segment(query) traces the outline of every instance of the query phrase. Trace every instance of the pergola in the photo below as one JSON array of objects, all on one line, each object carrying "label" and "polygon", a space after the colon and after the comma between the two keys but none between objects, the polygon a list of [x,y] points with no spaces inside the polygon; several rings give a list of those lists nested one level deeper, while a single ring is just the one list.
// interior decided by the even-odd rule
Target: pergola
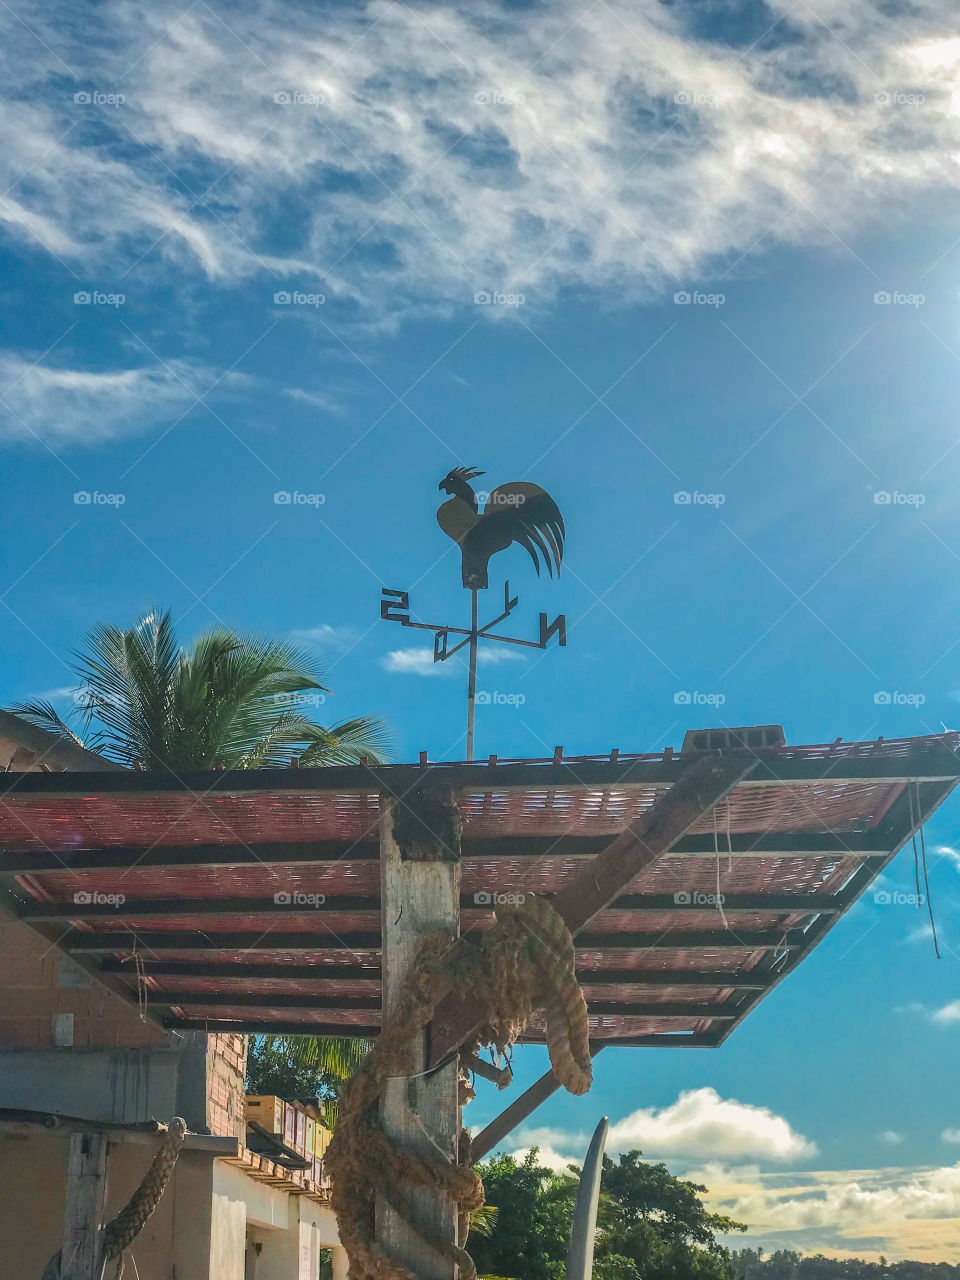
[{"label": "pergola", "polygon": [[[210,1031],[310,1033],[374,1037],[401,990],[403,968],[423,931],[443,925],[468,938],[489,928],[497,895],[531,892],[549,896],[576,938],[576,969],[590,1013],[591,1047],[718,1047],[766,995],[796,968],[949,794],[960,777],[957,734],[789,748],[777,726],[689,733],[681,753],[568,757],[458,764],[367,766],[187,774],[116,772],[6,774],[0,806],[0,904],[167,1028]],[[421,1128],[455,1143],[455,1054],[481,1018],[467,1001],[442,1004],[424,1039]],[[557,1086],[550,1072],[475,1140],[474,1155],[483,1154]],[[425,1266],[397,1223],[383,1227],[399,1255]],[[402,1137],[405,1123],[388,1098],[384,1122]],[[524,1040],[543,1041],[543,1026],[533,1024]]]}]

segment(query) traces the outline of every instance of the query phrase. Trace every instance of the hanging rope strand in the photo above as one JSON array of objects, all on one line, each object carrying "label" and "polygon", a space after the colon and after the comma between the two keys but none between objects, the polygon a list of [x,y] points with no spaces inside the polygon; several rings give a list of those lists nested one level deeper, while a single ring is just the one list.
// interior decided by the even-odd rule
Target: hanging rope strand
[{"label": "hanging rope strand", "polygon": [[721,888],[721,872],[717,814],[716,805],[713,809],[713,829],[716,873],[716,903],[724,929],[730,930],[729,923],[724,913]]},{"label": "hanging rope strand", "polygon": [[[932,900],[929,883],[924,831],[923,824],[920,822],[919,829],[924,888],[936,957],[938,960],[943,958],[939,949],[937,932]],[[919,782],[914,782],[917,789],[916,803],[919,816],[920,810]]]}]

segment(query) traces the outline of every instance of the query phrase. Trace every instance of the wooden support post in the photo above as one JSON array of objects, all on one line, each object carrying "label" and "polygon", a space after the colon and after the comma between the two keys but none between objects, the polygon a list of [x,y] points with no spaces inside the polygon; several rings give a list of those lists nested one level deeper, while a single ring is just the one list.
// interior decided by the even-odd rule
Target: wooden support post
[{"label": "wooden support post", "polygon": [[61,1253],[60,1280],[102,1280],[104,1261],[101,1256],[100,1229],[104,1207],[106,1188],[108,1139],[105,1134],[73,1132],[70,1137],[68,1147],[65,1214]]},{"label": "wooden support post", "polygon": [[[437,840],[434,860],[421,860],[431,853],[422,836],[417,840],[417,860],[403,857],[394,834],[394,822],[403,800],[381,796],[380,842],[381,851],[383,1011],[384,1023],[392,1017],[404,990],[405,977],[423,934],[440,929],[459,934],[460,865],[448,843]],[[427,1030],[415,1053],[411,1077],[387,1082],[381,1111],[385,1132],[414,1154],[438,1151],[448,1160],[456,1160],[460,1126],[458,1094],[458,1068],[456,1059],[429,1075],[421,1075],[428,1063]],[[380,1246],[421,1280],[453,1280],[454,1265],[431,1249],[384,1201],[377,1199],[376,1232]],[[397,1187],[427,1238],[457,1243],[456,1210],[433,1193]]]}]

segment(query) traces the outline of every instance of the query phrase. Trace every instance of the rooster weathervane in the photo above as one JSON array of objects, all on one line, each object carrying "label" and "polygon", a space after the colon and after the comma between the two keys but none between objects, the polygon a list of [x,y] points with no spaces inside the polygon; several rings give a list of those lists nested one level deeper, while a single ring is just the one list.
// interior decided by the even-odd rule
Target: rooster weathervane
[{"label": "rooster weathervane", "polygon": [[[504,583],[503,612],[482,627],[478,623],[478,592],[488,588],[488,567],[492,556],[516,543],[527,551],[539,576],[542,563],[551,578],[560,572],[564,549],[565,525],[557,504],[542,487],[523,481],[505,483],[488,494],[481,510],[480,499],[469,482],[485,472],[470,468],[457,467],[440,480],[439,489],[451,496],[436,512],[440,528],[461,547],[462,585],[471,592],[471,623],[469,629],[414,621],[410,619],[409,592],[383,588],[381,594],[381,618],[414,628],[434,632],[434,662],[443,662],[469,646],[467,709],[467,760],[474,759],[474,737],[477,653],[480,639],[544,649],[555,634],[561,647],[566,645],[566,618],[561,613],[550,623],[546,613],[540,613],[540,634],[537,642],[492,633],[492,629],[509,616],[520,600],[510,595],[509,582]],[[463,637],[451,646],[449,636]]]}]

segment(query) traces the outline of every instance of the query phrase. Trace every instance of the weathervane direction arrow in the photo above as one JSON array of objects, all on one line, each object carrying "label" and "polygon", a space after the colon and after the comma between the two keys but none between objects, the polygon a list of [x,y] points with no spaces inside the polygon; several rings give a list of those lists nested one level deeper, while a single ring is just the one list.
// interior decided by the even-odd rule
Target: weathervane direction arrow
[{"label": "weathervane direction arrow", "polygon": [[438,508],[438,525],[461,547],[463,587],[471,591],[471,619],[469,628],[411,620],[409,592],[384,587],[381,592],[381,619],[434,633],[434,662],[443,662],[468,647],[467,734],[466,759],[474,760],[476,677],[478,646],[481,640],[545,649],[554,635],[560,648],[566,645],[566,617],[561,613],[551,623],[546,612],[539,615],[539,640],[527,640],[491,632],[493,628],[510,616],[520,599],[511,595],[508,581],[504,584],[503,610],[487,624],[479,625],[478,591],[488,589],[488,567],[491,557],[516,542],[527,551],[539,576],[542,562],[551,577],[560,572],[566,528],[556,502],[539,486],[523,481],[507,483],[487,494],[475,492],[468,481],[484,473],[471,468],[454,468],[439,484],[440,490],[452,496]]}]

